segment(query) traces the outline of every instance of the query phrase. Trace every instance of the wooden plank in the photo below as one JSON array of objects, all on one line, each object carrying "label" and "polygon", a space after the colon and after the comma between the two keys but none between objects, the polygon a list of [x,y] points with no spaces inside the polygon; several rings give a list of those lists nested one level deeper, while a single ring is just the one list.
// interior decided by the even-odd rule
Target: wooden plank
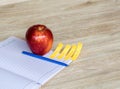
[{"label": "wooden plank", "polygon": [[0,0],[0,6],[12,4],[23,2],[28,0]]},{"label": "wooden plank", "polygon": [[48,26],[52,31],[54,35],[54,41],[53,50],[59,42],[63,42],[64,44],[82,42],[83,44],[83,48],[81,54],[77,60],[73,62],[70,66],[66,68],[61,72],[53,78],[40,89],[120,89],[120,0],[30,0],[32,1],[17,4],[13,5],[7,5],[4,7],[0,7],[0,40],[6,39],[7,38],[12,35],[25,39],[25,33],[29,26],[33,25],[34,24],[44,24]]}]

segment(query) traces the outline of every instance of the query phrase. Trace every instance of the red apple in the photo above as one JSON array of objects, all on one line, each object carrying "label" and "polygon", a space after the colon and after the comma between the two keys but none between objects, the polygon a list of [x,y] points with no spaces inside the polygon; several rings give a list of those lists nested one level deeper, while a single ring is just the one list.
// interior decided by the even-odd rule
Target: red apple
[{"label": "red apple", "polygon": [[39,25],[34,25],[29,28],[26,33],[26,40],[28,45],[33,53],[39,55],[43,55],[50,51],[51,47],[52,49],[53,39],[53,35],[50,29],[48,28],[44,25],[43,25],[37,24]]}]

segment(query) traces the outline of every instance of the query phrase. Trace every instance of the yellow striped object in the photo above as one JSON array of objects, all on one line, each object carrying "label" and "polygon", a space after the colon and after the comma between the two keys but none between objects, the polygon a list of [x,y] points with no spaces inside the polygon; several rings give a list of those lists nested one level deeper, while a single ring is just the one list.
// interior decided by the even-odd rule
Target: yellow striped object
[{"label": "yellow striped object", "polygon": [[70,50],[66,56],[65,55],[65,60],[70,59],[70,58],[74,53],[76,49],[76,45],[74,44],[73,44]]},{"label": "yellow striped object", "polygon": [[52,54],[51,56],[50,54],[50,58],[55,58],[57,55],[57,53],[58,55],[61,50],[63,46],[63,44],[61,43],[59,43],[56,49]]},{"label": "yellow striped object", "polygon": [[71,59],[74,60],[76,60],[80,53],[83,45],[81,44],[83,43],[78,43],[77,49],[76,50]]},{"label": "yellow striped object", "polygon": [[51,59],[58,58],[59,59],[70,60],[74,60],[72,61],[76,60],[80,53],[83,45],[81,45],[83,44],[79,42],[77,45],[73,44],[74,45],[67,44],[63,49],[63,43],[59,43],[56,49],[55,50],[50,56]]},{"label": "yellow striped object", "polygon": [[57,58],[60,59],[62,59],[67,53],[71,47],[69,44],[67,45],[66,45],[62,52],[60,54]]}]

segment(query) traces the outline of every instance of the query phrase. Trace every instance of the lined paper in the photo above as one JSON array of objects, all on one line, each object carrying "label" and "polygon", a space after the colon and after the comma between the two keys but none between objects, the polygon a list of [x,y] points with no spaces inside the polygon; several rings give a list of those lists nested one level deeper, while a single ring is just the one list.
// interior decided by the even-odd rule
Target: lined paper
[{"label": "lined paper", "polygon": [[[0,43],[0,68],[2,68],[6,70],[10,71],[16,74],[17,75],[24,77],[32,81],[34,81],[43,85],[45,83],[51,78],[59,72],[64,68],[66,67],[52,63],[41,60],[39,60],[36,58],[32,57],[22,54],[23,49],[24,50],[30,52],[31,52],[28,46],[25,41],[14,37],[11,37],[6,40]],[[47,54],[43,56],[48,57],[49,57],[49,55],[53,52],[51,51]],[[72,61],[65,61],[65,63],[69,64]],[[56,58],[55,60],[57,60]]]},{"label": "lined paper", "polygon": [[25,78],[17,75],[9,71],[5,70],[1,68],[0,69],[0,89],[39,89],[40,85],[41,84],[38,84],[35,82]]}]

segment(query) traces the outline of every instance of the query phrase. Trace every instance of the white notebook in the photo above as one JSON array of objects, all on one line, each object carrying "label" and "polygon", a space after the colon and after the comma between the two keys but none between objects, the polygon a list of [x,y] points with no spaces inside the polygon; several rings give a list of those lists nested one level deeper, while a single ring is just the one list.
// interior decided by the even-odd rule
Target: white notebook
[{"label": "white notebook", "polygon": [[[66,67],[53,63],[42,60],[39,60],[36,58],[22,54],[22,51],[26,51],[31,52],[26,42],[26,41],[23,40],[15,37],[9,37],[9,38],[1,42],[0,43],[0,89],[38,89],[51,78],[59,72]],[[52,52],[51,50],[50,52],[43,56],[48,57]],[[64,63],[68,64],[72,61],[64,61]],[[57,60],[56,58],[55,60]]]}]

